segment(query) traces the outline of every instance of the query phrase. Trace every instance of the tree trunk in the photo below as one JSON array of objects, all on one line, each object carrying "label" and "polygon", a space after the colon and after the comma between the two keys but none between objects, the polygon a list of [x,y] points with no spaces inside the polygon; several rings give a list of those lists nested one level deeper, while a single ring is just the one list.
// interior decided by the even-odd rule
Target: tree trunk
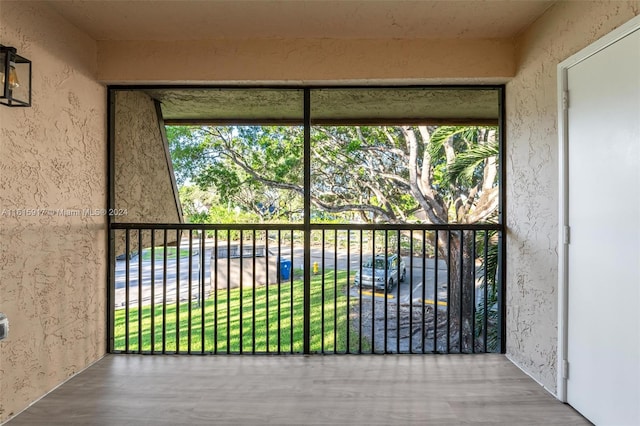
[{"label": "tree trunk", "polygon": [[473,352],[473,344],[474,299],[475,287],[474,277],[475,261],[475,255],[473,251],[473,233],[469,231],[438,231],[438,256],[445,261],[447,265],[448,276],[447,280],[448,292],[447,308],[448,324],[445,329],[439,329],[439,333],[448,333],[449,339],[449,352]]}]

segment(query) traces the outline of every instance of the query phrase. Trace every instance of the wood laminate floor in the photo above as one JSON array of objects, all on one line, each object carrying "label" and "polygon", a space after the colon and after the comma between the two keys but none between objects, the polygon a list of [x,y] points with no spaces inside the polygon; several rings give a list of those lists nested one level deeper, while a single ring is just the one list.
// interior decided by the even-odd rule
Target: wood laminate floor
[{"label": "wood laminate floor", "polygon": [[581,425],[589,423],[569,406],[556,400],[502,355],[426,355],[268,356],[163,356],[109,355],[70,380],[7,423],[8,426],[39,425],[264,425],[463,425],[474,424],[497,425]]}]

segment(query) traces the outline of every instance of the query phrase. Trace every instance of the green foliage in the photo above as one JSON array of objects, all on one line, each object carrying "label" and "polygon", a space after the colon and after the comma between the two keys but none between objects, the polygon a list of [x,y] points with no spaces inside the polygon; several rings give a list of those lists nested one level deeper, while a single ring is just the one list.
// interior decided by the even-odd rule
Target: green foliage
[{"label": "green foliage", "polygon": [[189,181],[193,176],[198,174],[201,169],[207,165],[208,161],[206,153],[207,147],[202,131],[199,127],[183,126],[168,126],[165,128],[168,139],[172,162],[177,183],[180,186]]},{"label": "green foliage", "polygon": [[482,172],[482,165],[487,158],[496,157],[499,153],[499,147],[497,143],[493,143],[485,145],[476,145],[467,150],[460,153],[448,167],[443,177],[449,184],[461,183],[467,186],[472,186],[475,180],[479,178],[478,174]]},{"label": "green foliage", "polygon": [[[402,127],[394,126],[314,126],[311,130],[311,193],[314,210],[326,212],[319,218],[353,220],[354,216],[360,220],[382,222],[402,222],[430,215],[418,213],[427,205],[440,205],[445,217],[440,216],[436,222],[464,221],[465,212],[459,209],[460,203],[473,205],[482,194],[477,187],[483,184],[483,171],[488,165],[487,158],[497,156],[497,144],[487,140],[488,128],[470,127],[409,127],[417,139],[417,157],[414,164],[409,164],[409,142]],[[207,126],[203,127],[167,127],[167,133],[177,178],[180,185],[195,184],[203,191],[213,194],[213,203],[252,212],[258,221],[300,221],[302,212],[304,131],[301,126]],[[188,212],[192,220],[205,220],[202,209]],[[419,201],[420,197],[432,198],[431,202]],[[421,169],[428,164],[429,170]]]},{"label": "green foliage", "polygon": [[205,221],[209,210],[217,201],[216,195],[208,191],[204,191],[197,186],[185,184],[179,188],[179,195],[184,215],[187,217],[187,221],[191,223],[206,223]]},{"label": "green foliage", "polygon": [[213,187],[218,195],[221,203],[226,203],[233,200],[235,194],[239,192],[244,184],[251,184],[252,182],[243,181],[244,175],[241,179],[241,174],[236,170],[228,168],[225,164],[218,162],[206,165],[193,179],[201,189],[206,190]]},{"label": "green foliage", "polygon": [[419,208],[419,205],[414,197],[411,194],[405,193],[399,195],[397,202],[399,210],[406,212],[410,212],[414,211]]},{"label": "green foliage", "polygon": [[[296,127],[244,126],[206,127],[168,127],[167,132],[173,162],[178,182],[182,185],[195,184],[203,191],[207,191],[215,195],[216,203],[254,213],[253,219],[259,221],[275,219],[290,219],[303,208],[300,194],[292,194],[290,190],[274,187],[272,183],[299,185],[303,177],[302,144],[303,131]],[[204,220],[205,216],[200,211],[192,217],[199,221]],[[263,180],[268,180],[271,184],[266,184]]]},{"label": "green foliage", "polygon": [[256,215],[242,210],[239,208],[229,208],[218,205],[213,205],[209,211],[208,219],[210,223],[230,224],[237,223],[256,223]]},{"label": "green foliage", "polygon": [[436,128],[432,134],[427,149],[431,158],[434,159],[445,160],[443,154],[445,142],[450,139],[453,139],[454,145],[458,151],[469,147],[473,142],[477,142],[477,127],[453,126],[442,126]]}]

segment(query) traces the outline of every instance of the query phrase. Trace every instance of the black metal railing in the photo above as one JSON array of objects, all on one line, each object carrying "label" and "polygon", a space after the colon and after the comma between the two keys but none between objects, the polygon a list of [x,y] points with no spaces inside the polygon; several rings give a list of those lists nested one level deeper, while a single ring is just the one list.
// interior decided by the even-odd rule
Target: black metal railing
[{"label": "black metal railing", "polygon": [[501,225],[374,225],[312,224],[310,230],[301,224],[206,225],[196,224],[135,224],[113,223],[111,227],[111,271],[109,306],[109,349],[115,353],[184,353],[188,354],[303,353],[479,353],[504,351],[503,324],[503,233]]}]

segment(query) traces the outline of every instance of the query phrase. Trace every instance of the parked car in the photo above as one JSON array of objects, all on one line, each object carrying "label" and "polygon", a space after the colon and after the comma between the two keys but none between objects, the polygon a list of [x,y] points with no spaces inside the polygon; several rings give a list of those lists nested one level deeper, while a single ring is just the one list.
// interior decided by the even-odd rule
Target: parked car
[{"label": "parked car", "polygon": [[370,258],[363,262],[362,267],[362,276],[360,276],[360,270],[357,271],[354,282],[356,286],[373,288],[378,290],[391,289],[400,281],[404,281],[406,276],[406,270],[404,261],[396,254],[391,254],[386,257],[386,268],[385,265],[385,254],[378,254],[374,258]]}]

